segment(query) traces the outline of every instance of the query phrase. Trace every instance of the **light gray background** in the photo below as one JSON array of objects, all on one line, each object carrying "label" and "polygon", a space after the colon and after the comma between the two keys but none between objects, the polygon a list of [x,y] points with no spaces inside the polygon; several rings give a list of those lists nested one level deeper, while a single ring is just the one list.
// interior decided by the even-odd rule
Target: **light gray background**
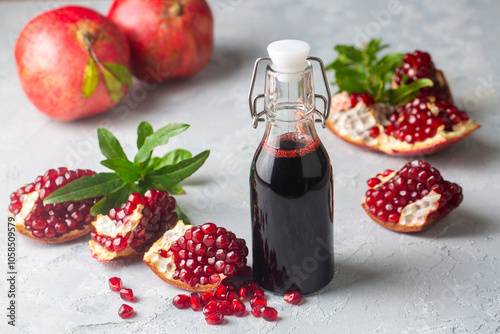
[{"label": "light gray background", "polygon": [[[0,332],[5,333],[216,333],[334,333],[500,333],[500,277],[499,176],[500,156],[498,147],[500,124],[498,108],[500,83],[500,69],[498,65],[500,1],[473,1],[284,1],[209,0],[215,19],[215,51],[208,68],[192,78],[163,85],[148,91],[136,81],[128,97],[117,109],[96,117],[69,123],[55,121],[38,112],[25,97],[18,80],[13,53],[14,42],[23,27],[34,15],[70,2],[0,2],[0,131],[2,141],[0,167],[0,206],[8,207],[10,193],[46,170],[60,165],[104,171],[96,139],[96,128],[104,125],[116,134],[128,155],[135,153],[136,125],[145,119],[157,128],[174,121],[189,123],[192,127],[157,154],[179,146],[197,153],[210,147],[211,155],[203,168],[183,184],[188,194],[176,197],[195,224],[213,221],[251,242],[248,179],[249,164],[265,127],[252,130],[247,101],[248,86],[255,57],[266,56],[266,44],[282,38],[304,39],[312,46],[312,54],[330,62],[336,55],[332,50],[334,44],[359,42],[363,38],[379,36],[392,46],[390,51],[428,50],[436,63],[446,74],[458,105],[467,110],[482,128],[465,140],[425,160],[440,169],[445,178],[460,183],[464,190],[464,202],[444,220],[428,231],[417,234],[399,234],[385,229],[370,221],[360,206],[368,178],[387,168],[400,168],[406,160],[362,150],[341,141],[326,130],[318,130],[335,168],[335,278],[323,293],[311,297],[300,307],[287,305],[277,296],[269,296],[269,303],[279,311],[280,321],[271,323],[249,316],[241,318],[229,317],[225,326],[208,327],[200,313],[174,309],[170,299],[180,291],[157,278],[141,261],[100,264],[89,255],[86,237],[62,245],[47,245],[17,236],[17,328],[6,327],[7,281],[0,280]],[[133,306],[138,314],[131,320],[123,320],[116,315],[122,302],[118,295],[108,289],[107,278],[120,276],[139,298]],[[7,271],[5,226],[0,233],[0,268],[4,278]],[[107,13],[111,1],[72,1]],[[4,227],[8,216],[4,210]]]}]

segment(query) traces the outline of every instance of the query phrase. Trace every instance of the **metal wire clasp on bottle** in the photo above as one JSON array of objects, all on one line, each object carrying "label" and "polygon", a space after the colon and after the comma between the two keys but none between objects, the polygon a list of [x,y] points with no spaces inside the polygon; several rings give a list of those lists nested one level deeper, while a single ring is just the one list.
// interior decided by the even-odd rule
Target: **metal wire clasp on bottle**
[{"label": "metal wire clasp on bottle", "polygon": [[[271,61],[271,57],[261,57],[256,60],[254,65],[248,97],[249,97],[249,106],[252,119],[252,124],[254,128],[257,128],[259,122],[263,122],[266,120],[260,116],[262,116],[266,113],[264,110],[257,113],[257,103],[259,99],[262,99],[266,96],[263,94],[258,94],[254,98],[253,93],[255,82],[259,64],[264,61]],[[315,113],[320,117],[314,121],[321,122],[323,128],[327,127],[326,126],[326,120],[328,119],[329,115],[331,100],[331,95],[323,61],[317,57],[308,57],[307,60],[310,61],[316,61],[320,66],[324,84],[327,93],[327,97],[323,96],[324,95],[315,94],[315,99],[320,98],[323,102],[323,113],[316,108]]]}]

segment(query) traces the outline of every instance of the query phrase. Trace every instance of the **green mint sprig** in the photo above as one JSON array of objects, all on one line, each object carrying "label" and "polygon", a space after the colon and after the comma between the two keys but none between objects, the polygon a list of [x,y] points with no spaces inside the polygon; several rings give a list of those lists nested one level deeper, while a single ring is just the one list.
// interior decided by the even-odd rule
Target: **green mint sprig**
[{"label": "green mint sprig", "polygon": [[[102,199],[92,207],[91,212],[94,216],[101,214],[107,214],[111,208],[118,207],[126,201],[130,193],[137,192],[143,193],[152,188],[167,191],[172,194],[180,194],[184,192],[179,183],[194,173],[202,166],[209,155],[210,151],[206,150],[193,157],[189,151],[182,149],[176,149],[168,152],[162,157],[153,157],[152,153],[156,147],[166,145],[170,138],[180,134],[189,128],[189,124],[170,123],[155,132],[150,124],[142,121],[137,128],[137,145],[138,151],[132,162],[128,159],[120,143],[111,132],[103,128],[97,129],[100,151],[107,158],[100,163],[114,172],[102,173],[80,178],[55,191],[44,200],[45,204],[52,204],[70,201],[78,201],[89,198],[102,197]],[[180,218],[187,219],[179,207],[177,210]]]},{"label": "green mint sprig", "polygon": [[372,95],[377,102],[386,103],[393,105],[406,102],[411,100],[417,96],[420,88],[434,85],[431,79],[420,79],[410,84],[403,83],[396,89],[391,88],[392,77],[396,68],[402,63],[403,53],[389,53],[379,59],[378,53],[382,50],[390,46],[386,44],[381,45],[381,39],[373,39],[362,48],[360,49],[352,45],[338,45],[333,48],[339,55],[333,62],[327,65],[326,70],[335,70],[335,80],[332,84],[337,85],[340,91],[346,91],[349,93],[357,93],[366,92]]}]

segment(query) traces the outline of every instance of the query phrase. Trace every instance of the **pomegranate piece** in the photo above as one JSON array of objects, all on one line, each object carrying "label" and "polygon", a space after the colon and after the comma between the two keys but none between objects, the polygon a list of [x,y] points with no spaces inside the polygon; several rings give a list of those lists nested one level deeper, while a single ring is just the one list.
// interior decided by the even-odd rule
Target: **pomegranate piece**
[{"label": "pomegranate piece", "polygon": [[158,83],[169,80],[186,77],[195,74],[207,65],[213,52],[213,19],[211,11],[205,0],[167,1],[157,1],[115,0],[110,9],[108,16],[124,33],[128,39],[131,49],[133,74],[140,79],[153,83]]},{"label": "pomegranate piece", "polygon": [[176,206],[176,201],[166,191],[151,189],[143,195],[136,193],[130,194],[127,201],[118,208],[112,208],[106,216],[100,215],[91,223],[95,226],[95,230],[91,234],[91,239],[89,242],[89,248],[94,258],[101,262],[105,262],[119,258],[124,259],[132,259],[141,258],[146,250],[167,230],[173,227],[177,221],[177,213],[173,211]]},{"label": "pomegranate piece", "polygon": [[225,315],[232,315],[232,307],[231,302],[227,301],[228,300],[225,300],[218,302],[217,309],[220,312]]},{"label": "pomegranate piece", "polygon": [[222,285],[223,280],[247,269],[246,263],[247,261],[248,249],[244,240],[236,237],[233,233],[212,223],[207,223],[200,226],[186,225],[180,220],[175,227],[167,232],[151,246],[150,250],[144,255],[144,261],[155,274],[168,283],[184,289],[199,292],[214,291],[213,298],[217,300],[226,300],[228,291],[226,286]]},{"label": "pomegranate piece", "polygon": [[212,292],[206,292],[204,293],[200,293],[200,300],[202,305],[205,306],[209,304],[210,302],[214,300]]},{"label": "pomegranate piece", "polygon": [[298,291],[294,291],[286,294],[285,295],[283,299],[286,302],[293,305],[298,305],[303,301],[303,297],[301,293]]},{"label": "pomegranate piece", "polygon": [[224,315],[220,312],[216,312],[206,315],[205,319],[207,323],[207,324],[214,325],[218,325],[223,323],[224,319]]},{"label": "pomegranate piece", "polygon": [[434,86],[428,87],[422,87],[419,92],[426,96],[432,96],[439,100],[448,101],[453,104],[452,97],[447,83],[443,73],[436,68],[429,53],[417,50],[413,52],[405,54],[401,65],[395,69],[395,73],[393,77],[393,85],[395,89],[400,85],[405,77],[407,78],[405,83],[409,84],[420,79],[427,78],[432,80]]},{"label": "pomegranate piece", "polygon": [[258,296],[253,298],[252,298],[250,302],[251,307],[253,308],[258,305],[265,306],[267,306],[267,301],[264,297]]},{"label": "pomegranate piece", "polygon": [[176,308],[181,309],[187,308],[189,305],[189,296],[185,294],[178,294],[180,295],[176,295],[173,299],[173,304]]},{"label": "pomegranate piece", "polygon": [[120,278],[116,277],[113,277],[109,279],[109,286],[111,290],[115,291],[119,291],[121,290],[123,286],[122,281]]},{"label": "pomegranate piece", "polygon": [[72,201],[56,204],[44,204],[42,201],[54,191],[79,178],[89,175],[94,175],[95,172],[88,170],[69,170],[62,166],[61,168],[48,170],[45,174],[37,177],[34,182],[25,185],[11,194],[10,198],[9,213],[15,218],[16,230],[20,233],[34,240],[47,243],[59,243],[75,239],[88,233],[94,229],[91,223],[94,217],[90,214],[90,209],[99,200],[95,198],[79,201]]},{"label": "pomegranate piece", "polygon": [[[452,210],[459,206],[463,199],[462,188],[455,183],[444,180],[439,171],[423,160],[416,160],[406,164],[398,171],[387,171],[383,174],[376,175],[380,182],[366,191],[365,197],[362,201],[362,206],[371,218],[380,225],[389,229],[400,232],[416,232],[428,229],[448,214]],[[373,180],[369,179],[368,184],[374,184]]]},{"label": "pomegranate piece", "polygon": [[[21,32],[15,46],[15,58],[19,76],[24,92],[37,109],[54,119],[66,121],[73,120],[94,115],[108,110],[117,104],[127,88],[111,74],[109,68],[113,69],[119,66],[123,74],[123,69],[128,70],[130,59],[129,45],[125,36],[113,22],[91,9],[75,6],[67,6],[45,12],[32,19]],[[97,80],[95,88],[87,98],[81,91],[93,85],[83,81],[84,74],[93,73],[91,81]],[[108,90],[101,66],[108,68],[109,75],[106,80],[117,84],[112,95]],[[91,56],[89,45],[97,56],[94,60],[94,67],[87,64]],[[113,63],[111,67],[107,67],[109,63]]]},{"label": "pomegranate piece", "polygon": [[244,304],[240,301],[236,300],[233,300],[231,303],[231,310],[234,315],[238,317],[240,317],[244,315],[246,310],[246,308]]},{"label": "pomegranate piece", "polygon": [[271,307],[267,307],[267,306],[260,309],[260,315],[264,320],[269,321],[276,321],[278,317],[278,313],[277,310]]},{"label": "pomegranate piece", "polygon": [[250,295],[251,297],[251,291],[249,287],[245,286],[241,286],[238,290],[238,293],[240,300],[246,300]]},{"label": "pomegranate piece", "polygon": [[136,300],[133,294],[133,293],[132,289],[124,288],[120,290],[120,297],[124,300],[131,302],[135,302]]},{"label": "pomegranate piece", "polygon": [[480,127],[464,111],[460,110],[448,101],[440,100],[422,94],[408,102],[395,108],[379,103],[368,106],[361,100],[353,108],[350,101],[352,98],[345,91],[332,97],[332,106],[330,116],[327,122],[328,128],[343,140],[364,148],[380,151],[395,156],[431,155],[464,138]]},{"label": "pomegranate piece", "polygon": [[254,289],[253,296],[256,297],[263,297],[265,296],[265,292],[264,291],[260,289],[256,289],[255,291]]},{"label": "pomegranate piece", "polygon": [[132,317],[134,314],[134,310],[131,306],[124,304],[123,303],[119,309],[118,314],[121,318],[123,318],[124,319]]}]

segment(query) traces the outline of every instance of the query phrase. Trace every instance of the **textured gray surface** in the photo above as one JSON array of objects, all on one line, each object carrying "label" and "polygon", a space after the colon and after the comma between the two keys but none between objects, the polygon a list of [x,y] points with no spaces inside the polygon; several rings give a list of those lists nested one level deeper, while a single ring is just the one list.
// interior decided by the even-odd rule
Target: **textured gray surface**
[{"label": "textured gray surface", "polygon": [[[68,2],[5,2],[0,4],[0,115],[1,119],[0,204],[6,209],[10,192],[50,168],[60,166],[92,168],[101,171],[95,129],[106,123],[122,142],[127,153],[134,152],[136,125],[146,119],[157,128],[175,120],[193,125],[186,133],[172,140],[168,147],[181,146],[196,152],[211,148],[211,156],[203,168],[184,184],[187,194],[177,198],[194,223],[212,221],[225,226],[250,241],[248,170],[252,156],[262,135],[263,127],[252,130],[246,97],[254,58],[264,55],[268,42],[289,37],[309,41],[313,54],[331,62],[335,55],[331,48],[338,43],[352,43],[364,34],[369,37],[380,36],[396,51],[430,50],[436,64],[447,74],[458,105],[466,109],[482,128],[467,139],[426,160],[441,170],[447,179],[460,183],[464,190],[464,203],[444,220],[427,232],[408,235],[391,232],[370,221],[360,206],[366,179],[387,168],[399,168],[406,160],[360,150],[341,141],[326,130],[319,131],[335,167],[335,278],[323,293],[309,297],[304,305],[297,307],[288,306],[277,296],[269,296],[269,304],[278,308],[279,322],[270,323],[251,317],[229,318],[224,326],[208,327],[200,313],[174,309],[170,299],[180,291],[162,282],[141,261],[100,264],[91,258],[86,245],[87,237],[63,245],[45,245],[17,236],[17,327],[7,326],[6,314],[8,285],[5,279],[0,282],[1,308],[0,333],[235,333],[333,333],[500,333],[500,216],[498,195],[500,191],[499,112],[500,69],[498,65],[500,1],[268,1],[210,0],[216,21],[216,48],[212,61],[204,71],[189,79],[163,85],[147,93],[137,81],[128,100],[119,111],[71,123],[59,123],[37,112],[25,97],[18,81],[13,55],[13,44],[22,28],[35,14]],[[107,278],[118,275],[137,294],[136,315],[132,320],[121,320],[116,313],[122,300],[107,288]],[[6,278],[6,227],[0,233],[0,267]],[[106,14],[110,1],[78,2]],[[401,7],[388,16],[389,2]]]}]

